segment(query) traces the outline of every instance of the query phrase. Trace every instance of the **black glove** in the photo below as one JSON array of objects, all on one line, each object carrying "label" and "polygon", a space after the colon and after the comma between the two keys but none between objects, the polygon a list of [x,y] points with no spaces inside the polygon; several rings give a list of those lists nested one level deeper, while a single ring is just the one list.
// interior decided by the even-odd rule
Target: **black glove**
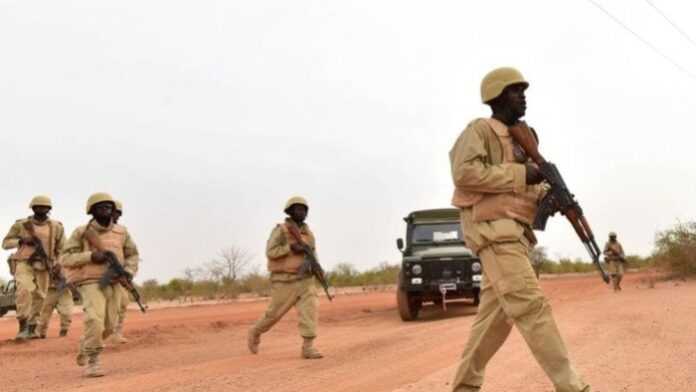
[{"label": "black glove", "polygon": [[91,255],[91,261],[96,264],[102,264],[106,262],[107,260],[106,252],[97,251],[93,251]]},{"label": "black glove", "polygon": [[541,183],[544,179],[543,175],[536,165],[532,163],[525,163],[525,169],[526,185],[533,185]]},{"label": "black glove", "polygon": [[29,246],[34,246],[35,244],[35,242],[33,238],[32,237],[28,237],[26,238],[20,238],[18,243],[21,247],[22,245]]}]

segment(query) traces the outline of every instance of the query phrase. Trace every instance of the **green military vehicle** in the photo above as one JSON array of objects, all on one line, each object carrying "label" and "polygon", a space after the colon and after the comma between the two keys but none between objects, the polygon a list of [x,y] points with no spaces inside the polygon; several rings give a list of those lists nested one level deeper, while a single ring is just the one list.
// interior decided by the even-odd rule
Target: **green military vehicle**
[{"label": "green military vehicle", "polygon": [[397,301],[399,313],[402,320],[407,321],[415,320],[424,303],[431,302],[446,309],[446,303],[452,300],[471,299],[474,306],[478,306],[482,270],[480,261],[465,245],[462,235],[458,208],[413,211],[404,219],[407,225],[405,244],[402,238],[397,239],[397,247],[403,255],[399,275],[397,293]]},{"label": "green military vehicle", "polygon": [[10,280],[6,285],[0,285],[0,317],[4,316],[8,312],[11,310],[16,310],[16,304],[15,297],[16,285],[14,280]]}]

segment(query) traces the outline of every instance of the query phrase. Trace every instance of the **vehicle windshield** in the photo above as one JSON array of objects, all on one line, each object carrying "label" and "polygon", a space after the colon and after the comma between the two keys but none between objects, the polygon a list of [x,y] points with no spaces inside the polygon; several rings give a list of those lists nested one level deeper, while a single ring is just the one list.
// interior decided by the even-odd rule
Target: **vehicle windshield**
[{"label": "vehicle windshield", "polygon": [[414,225],[412,231],[412,243],[416,244],[423,243],[440,243],[463,242],[460,223],[442,223],[440,224],[422,224]]}]

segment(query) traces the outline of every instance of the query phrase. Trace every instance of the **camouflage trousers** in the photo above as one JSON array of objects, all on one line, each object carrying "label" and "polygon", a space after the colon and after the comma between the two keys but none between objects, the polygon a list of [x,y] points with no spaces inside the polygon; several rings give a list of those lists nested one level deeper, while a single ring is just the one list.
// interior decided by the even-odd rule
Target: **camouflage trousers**
[{"label": "camouflage trousers", "polygon": [[84,331],[80,341],[80,351],[88,356],[100,353],[104,347],[104,339],[113,333],[118,317],[118,313],[120,305],[120,292],[117,285],[110,285],[102,289],[99,287],[98,283],[79,285],[78,289],[82,298],[84,313]]},{"label": "camouflage trousers", "polygon": [[612,278],[613,286],[614,290],[616,291],[620,289],[620,285],[624,274],[624,263],[618,260],[613,260],[608,263],[609,271]]},{"label": "camouflage trousers", "polygon": [[305,338],[315,338],[318,318],[318,298],[316,290],[316,285],[314,277],[311,277],[298,280],[285,281],[284,278],[292,279],[296,275],[288,274],[279,274],[275,273],[271,275],[272,283],[271,301],[263,317],[257,322],[253,328],[257,333],[261,334],[270,330],[291,308],[296,307],[299,318],[298,326],[300,335]]},{"label": "camouflage trousers", "polygon": [[[552,314],[551,308],[540,288],[533,269],[528,258],[529,246],[525,243],[517,242],[495,243],[478,251],[483,267],[483,275],[479,309],[453,383],[453,391],[458,392],[479,391],[483,383],[486,365],[506,340],[514,324],[523,337],[535,358],[552,382],[557,392],[590,392],[590,388],[580,377],[571,365],[566,348]],[[522,385],[518,390],[525,390]]]},{"label": "camouflage trousers", "polygon": [[118,311],[117,326],[121,327],[123,325],[127,312],[127,308],[131,301],[129,292],[121,285],[117,285],[119,293],[120,299],[120,305]]},{"label": "camouflage trousers", "polygon": [[27,320],[29,325],[33,325],[37,324],[42,305],[49,286],[49,275],[47,271],[35,269],[27,261],[18,261],[16,264],[15,274],[16,286],[16,298],[17,318],[21,320]]},{"label": "camouflage trousers", "polygon": [[72,310],[74,305],[71,291],[67,288],[63,289],[61,294],[55,287],[50,287],[45,299],[44,299],[38,325],[38,332],[42,335],[46,335],[46,334],[54,309],[56,309],[60,318],[60,330],[67,330],[71,323]]}]

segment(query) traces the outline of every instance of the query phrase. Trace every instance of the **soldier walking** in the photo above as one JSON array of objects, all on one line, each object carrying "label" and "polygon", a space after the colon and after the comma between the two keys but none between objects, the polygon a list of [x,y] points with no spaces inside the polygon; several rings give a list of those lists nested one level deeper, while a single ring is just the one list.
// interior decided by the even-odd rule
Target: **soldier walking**
[{"label": "soldier walking", "polygon": [[574,370],[554,318],[549,304],[540,288],[529,258],[529,252],[536,242],[531,226],[544,189],[540,184],[543,178],[537,167],[528,159],[521,148],[513,142],[509,132],[511,126],[527,126],[519,122],[526,112],[525,90],[529,85],[518,70],[511,68],[499,68],[486,75],[481,83],[481,99],[492,108],[492,117],[473,120],[460,135],[450,152],[451,170],[455,189],[452,204],[460,209],[460,217],[466,244],[480,257],[483,265],[483,275],[479,309],[453,383],[453,391],[458,392],[480,391],[483,383],[486,365],[508,337],[513,325],[520,331],[537,361],[559,392],[590,392],[590,388]]},{"label": "soldier walking", "polygon": [[[49,323],[54,309],[58,312],[60,319],[60,326],[59,337],[66,337],[71,324],[72,312],[74,304],[72,292],[63,281],[62,287],[58,287],[62,284],[55,279],[51,279],[46,297],[43,302],[38,325],[38,333],[40,338],[46,338]],[[56,264],[54,270],[56,275],[62,276],[62,272],[60,264]]]},{"label": "soldier walking", "polygon": [[36,328],[43,301],[47,294],[49,283],[49,271],[55,264],[61,252],[64,241],[64,230],[61,223],[48,217],[52,207],[52,203],[49,197],[44,195],[38,195],[31,200],[29,206],[34,214],[27,218],[17,220],[12,226],[2,242],[3,249],[17,249],[16,253],[10,256],[10,270],[16,281],[16,311],[19,329],[15,339],[22,340],[39,337]]},{"label": "soldier walking", "polygon": [[289,217],[274,228],[267,243],[266,253],[268,260],[267,266],[270,273],[270,278],[272,286],[271,301],[264,315],[248,332],[248,348],[254,354],[258,353],[261,335],[271,329],[291,308],[296,307],[299,317],[299,332],[303,339],[301,357],[305,359],[317,359],[322,358],[322,354],[314,347],[313,343],[316,336],[316,329],[318,318],[318,299],[316,289],[316,282],[313,275],[298,276],[298,272],[305,259],[303,247],[291,234],[293,226],[299,230],[303,242],[308,245],[315,251],[315,236],[305,222],[308,212],[308,204],[303,197],[292,197],[287,201],[284,211]]},{"label": "soldier walking", "polygon": [[605,261],[608,263],[611,277],[612,278],[614,292],[621,291],[620,285],[624,274],[625,255],[622,246],[617,239],[617,234],[614,232],[609,232],[609,239],[604,248]]},{"label": "soldier walking", "polygon": [[[99,356],[104,347],[103,339],[113,333],[116,324],[120,302],[120,293],[117,281],[102,287],[98,282],[107,271],[109,258],[112,253],[128,273],[132,274],[136,271],[139,258],[137,247],[126,228],[113,222],[114,199],[108,193],[95,193],[89,197],[86,206],[86,213],[92,215],[92,219],[85,225],[78,227],[67,241],[62,263],[68,283],[76,285],[83,300],[84,318],[84,331],[80,341],[79,350],[76,361],[79,366],[87,366],[84,373],[85,377],[99,377],[105,375],[100,366]],[[99,246],[95,243],[92,238],[99,240]]]}]

